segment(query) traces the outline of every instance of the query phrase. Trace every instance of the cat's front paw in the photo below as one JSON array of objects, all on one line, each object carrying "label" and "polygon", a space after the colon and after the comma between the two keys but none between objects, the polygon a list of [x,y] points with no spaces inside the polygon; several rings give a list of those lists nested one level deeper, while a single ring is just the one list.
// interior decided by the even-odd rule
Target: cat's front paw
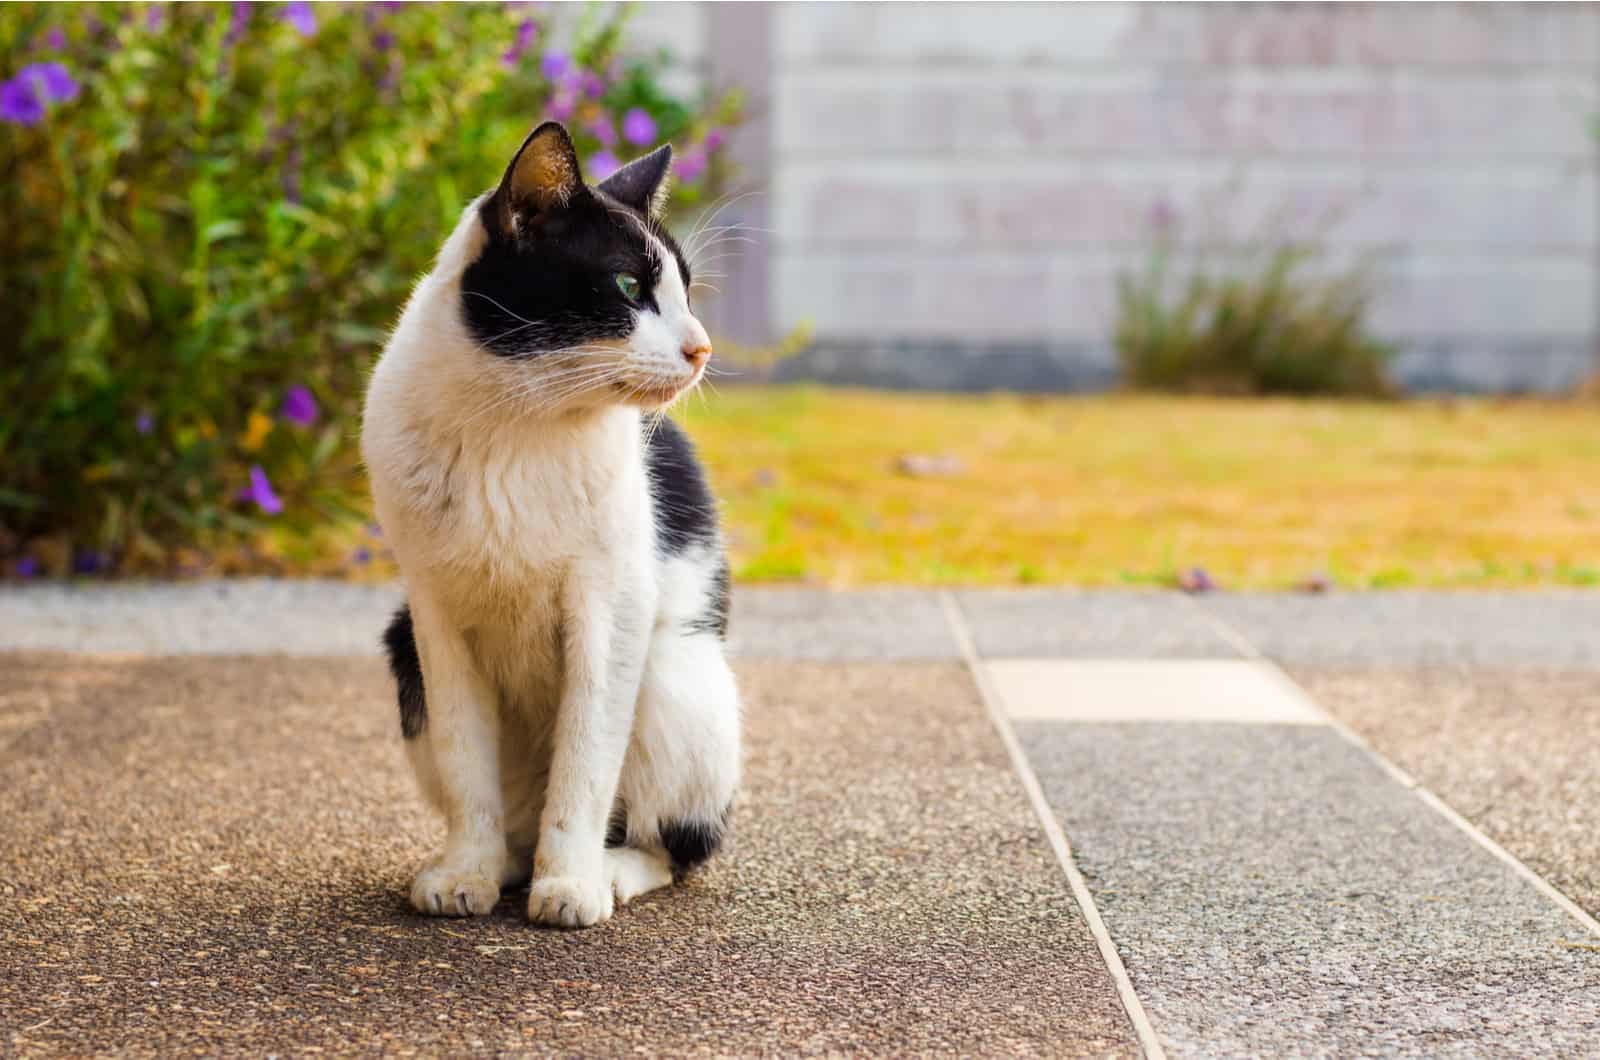
[{"label": "cat's front paw", "polygon": [[569,928],[587,927],[610,919],[614,909],[614,897],[610,882],[602,876],[593,880],[577,877],[548,877],[535,880],[531,886],[528,908],[528,919],[549,926]]},{"label": "cat's front paw", "polygon": [[488,914],[500,898],[500,887],[498,883],[477,872],[458,872],[442,866],[425,867],[416,877],[411,890],[411,903],[417,911],[426,915],[443,916],[476,916]]}]

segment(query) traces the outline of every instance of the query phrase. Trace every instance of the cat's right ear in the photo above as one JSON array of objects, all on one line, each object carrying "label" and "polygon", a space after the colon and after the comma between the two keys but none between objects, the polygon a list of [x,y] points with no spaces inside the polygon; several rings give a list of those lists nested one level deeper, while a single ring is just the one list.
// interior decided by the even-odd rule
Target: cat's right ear
[{"label": "cat's right ear", "polygon": [[544,122],[531,132],[509,165],[495,194],[496,206],[493,214],[503,235],[515,237],[523,220],[560,208],[584,191],[577,156],[569,135],[559,122]]}]

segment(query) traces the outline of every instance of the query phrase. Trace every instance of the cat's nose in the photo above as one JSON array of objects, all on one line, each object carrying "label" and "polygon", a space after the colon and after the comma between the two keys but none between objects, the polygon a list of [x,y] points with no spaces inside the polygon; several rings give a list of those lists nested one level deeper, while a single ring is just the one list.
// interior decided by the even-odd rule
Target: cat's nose
[{"label": "cat's nose", "polygon": [[697,369],[704,365],[710,358],[713,351],[711,345],[705,341],[695,342],[691,341],[683,343],[682,350],[683,355],[688,362]]}]

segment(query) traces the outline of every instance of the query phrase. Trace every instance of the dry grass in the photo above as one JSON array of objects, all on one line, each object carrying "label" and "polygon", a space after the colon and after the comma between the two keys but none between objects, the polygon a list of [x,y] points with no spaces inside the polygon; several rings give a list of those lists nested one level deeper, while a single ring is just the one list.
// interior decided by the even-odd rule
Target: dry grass
[{"label": "dry grass", "polygon": [[[1341,586],[1523,586],[1600,584],[1600,408],[1592,404],[1453,400],[1400,403],[1111,397],[926,396],[813,388],[728,388],[690,402],[678,415],[700,445],[725,504],[737,575],[745,581],[804,580],[827,584],[1172,584],[1179,570],[1201,565],[1226,588],[1286,588],[1319,571]],[[896,468],[907,454],[954,456],[961,466],[954,474],[918,478]]]}]

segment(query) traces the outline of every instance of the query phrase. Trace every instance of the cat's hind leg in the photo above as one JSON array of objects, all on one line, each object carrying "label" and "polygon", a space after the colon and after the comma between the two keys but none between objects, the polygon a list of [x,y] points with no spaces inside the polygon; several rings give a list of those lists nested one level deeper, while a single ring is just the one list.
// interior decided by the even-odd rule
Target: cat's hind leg
[{"label": "cat's hind leg", "polygon": [[664,849],[645,849],[624,846],[607,848],[604,855],[606,871],[617,905],[624,904],[641,895],[668,885],[673,881],[674,875],[670,858]]},{"label": "cat's hind leg", "polygon": [[625,815],[624,840],[627,847],[664,857],[673,872],[682,874],[709,858],[722,842],[741,767],[739,700],[733,674],[725,658],[723,643],[713,630],[669,625],[654,634],[640,690],[634,728],[619,784],[620,811]]}]

